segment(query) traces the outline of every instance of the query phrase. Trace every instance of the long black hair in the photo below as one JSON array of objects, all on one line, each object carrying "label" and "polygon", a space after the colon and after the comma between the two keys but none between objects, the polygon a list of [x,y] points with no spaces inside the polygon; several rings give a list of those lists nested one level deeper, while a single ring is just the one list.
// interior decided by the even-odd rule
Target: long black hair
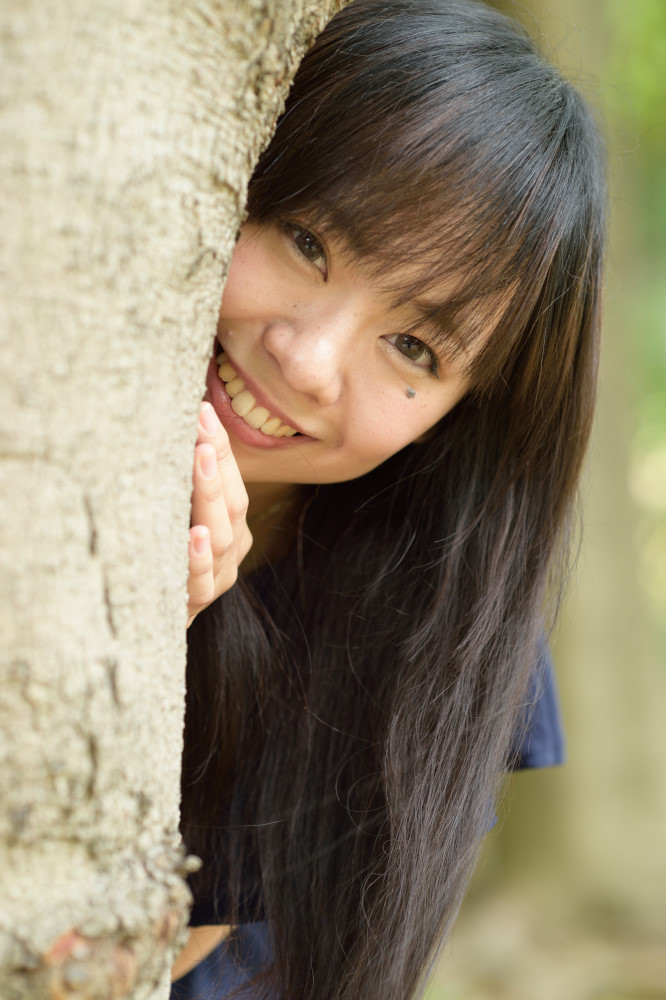
[{"label": "long black hair", "polygon": [[248,213],[253,222],[302,219],[337,237],[352,257],[381,275],[405,262],[404,298],[447,278],[451,297],[429,320],[445,330],[451,353],[466,352],[471,389],[430,435],[356,481],[318,487],[304,510],[297,547],[281,564],[242,581],[196,620],[191,627],[183,791],[184,837],[205,862],[194,888],[222,897],[227,922],[266,916],[276,955],[264,983],[289,1000],[403,1000],[416,991],[458,907],[490,817],[527,694],[538,635],[548,624],[547,600],[565,562],[576,487],[590,428],[596,380],[605,202],[602,154],[594,118],[576,91],[545,63],[526,34],[501,13],[471,0],[356,0],[330,23],[301,64],[282,119],[249,184]]}]

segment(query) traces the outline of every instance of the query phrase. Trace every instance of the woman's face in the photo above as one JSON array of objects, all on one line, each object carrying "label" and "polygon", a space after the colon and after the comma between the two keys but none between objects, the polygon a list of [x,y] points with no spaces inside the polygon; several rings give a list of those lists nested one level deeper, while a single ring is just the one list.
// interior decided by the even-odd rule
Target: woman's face
[{"label": "woman's face", "polygon": [[245,483],[326,483],[352,479],[366,473],[429,430],[460,400],[469,386],[461,373],[462,361],[453,364],[413,326],[425,314],[425,301],[394,306],[385,275],[381,281],[369,278],[332,243],[326,244],[297,223],[274,223],[268,226],[245,225],[236,246],[221,306],[215,355],[227,354],[220,373],[214,359],[207,375],[207,393],[229,435]]}]

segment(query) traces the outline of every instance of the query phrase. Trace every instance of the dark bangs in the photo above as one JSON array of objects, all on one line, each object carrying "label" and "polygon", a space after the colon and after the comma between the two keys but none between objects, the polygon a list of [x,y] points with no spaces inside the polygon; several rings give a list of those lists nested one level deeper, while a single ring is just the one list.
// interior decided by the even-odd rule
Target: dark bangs
[{"label": "dark bangs", "polygon": [[[249,187],[248,208],[250,220],[297,219],[334,238],[363,266],[378,274],[390,272],[392,294],[406,302],[440,287],[435,306],[424,317],[424,324],[446,340],[453,355],[463,351],[474,357],[468,371],[480,392],[490,392],[518,352],[534,313],[549,307],[559,292],[548,285],[554,262],[559,277],[563,258],[577,281],[598,255],[590,228],[598,224],[604,184],[590,165],[599,162],[596,129],[580,96],[542,58],[527,35],[494,9],[450,0],[393,3],[389,17],[383,0],[358,0],[335,17],[303,60],[273,139],[260,160]],[[581,229],[581,215],[588,217],[588,231]],[[479,336],[484,349],[472,350]],[[405,280],[395,282],[402,268]]]}]

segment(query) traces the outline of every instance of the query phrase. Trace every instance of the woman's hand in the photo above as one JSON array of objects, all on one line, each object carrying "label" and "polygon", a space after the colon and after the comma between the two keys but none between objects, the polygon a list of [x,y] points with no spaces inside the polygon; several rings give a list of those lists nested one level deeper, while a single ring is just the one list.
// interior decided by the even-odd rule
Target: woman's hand
[{"label": "woman's hand", "polygon": [[210,403],[204,402],[201,406],[194,460],[191,522],[189,546],[188,609],[188,627],[199,612],[232,587],[238,577],[238,567],[251,548],[252,538],[246,520],[248,497],[238,466],[231,450],[228,436]]}]

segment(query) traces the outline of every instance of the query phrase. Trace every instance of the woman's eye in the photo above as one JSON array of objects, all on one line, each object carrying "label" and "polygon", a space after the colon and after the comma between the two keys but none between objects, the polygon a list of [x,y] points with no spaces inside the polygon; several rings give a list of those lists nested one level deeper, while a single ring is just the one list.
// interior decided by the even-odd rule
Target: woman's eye
[{"label": "woman's eye", "polygon": [[321,271],[325,278],[327,278],[327,262],[326,253],[320,240],[311,232],[297,225],[289,223],[285,227],[290,236],[294,244],[302,256],[312,263]]},{"label": "woman's eye", "polygon": [[392,334],[386,338],[402,355],[412,362],[420,367],[424,368],[436,375],[438,370],[438,363],[437,358],[433,352],[427,345],[417,338],[407,334]]}]

